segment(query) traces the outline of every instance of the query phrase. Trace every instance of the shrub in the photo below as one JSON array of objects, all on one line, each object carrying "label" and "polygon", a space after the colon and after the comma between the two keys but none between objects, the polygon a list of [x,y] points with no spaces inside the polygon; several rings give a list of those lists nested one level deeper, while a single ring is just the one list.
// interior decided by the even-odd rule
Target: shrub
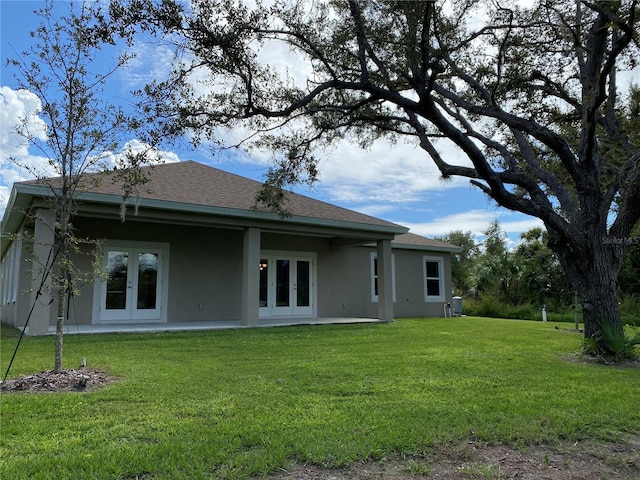
[{"label": "shrub", "polygon": [[[472,316],[529,320],[542,321],[542,305],[525,304],[517,305],[513,305],[501,302],[493,297],[489,296],[484,296],[479,299],[475,299],[463,300],[463,310],[464,314]],[[570,323],[575,321],[574,310],[573,305],[547,305],[547,320],[554,322],[566,322]],[[581,314],[578,321],[582,321]]]},{"label": "shrub", "polygon": [[629,325],[636,326],[640,326],[640,295],[636,294],[637,295],[629,295],[621,298],[620,305],[620,311],[623,322]]},{"label": "shrub", "polygon": [[[583,345],[584,350],[588,355],[611,357],[616,361],[628,359],[633,359],[637,357],[636,346],[640,345],[640,332],[636,332],[633,336],[627,335],[624,330],[617,329],[605,324],[602,330],[602,336],[594,338],[588,338],[584,340]],[[600,346],[600,339],[604,339],[604,347]]]}]

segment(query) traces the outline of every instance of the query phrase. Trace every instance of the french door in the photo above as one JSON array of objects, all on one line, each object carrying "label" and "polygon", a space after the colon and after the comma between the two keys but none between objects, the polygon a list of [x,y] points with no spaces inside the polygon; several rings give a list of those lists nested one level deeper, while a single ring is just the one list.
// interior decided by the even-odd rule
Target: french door
[{"label": "french door", "polygon": [[99,322],[104,323],[112,322],[151,321],[162,321],[165,298],[165,293],[163,285],[165,273],[166,249],[159,245],[137,246],[107,246],[103,248],[103,264],[107,278],[101,284]]},{"label": "french door", "polygon": [[260,262],[260,281],[259,298],[260,316],[308,316],[314,314],[315,291],[315,281],[314,260],[310,257],[302,257],[287,255],[262,255]]}]

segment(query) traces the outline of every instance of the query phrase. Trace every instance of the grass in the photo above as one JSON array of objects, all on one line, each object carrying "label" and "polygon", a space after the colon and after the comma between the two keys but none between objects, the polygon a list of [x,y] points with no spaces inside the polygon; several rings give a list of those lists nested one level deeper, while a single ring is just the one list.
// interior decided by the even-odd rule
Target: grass
[{"label": "grass", "polygon": [[[587,439],[615,440],[640,429],[640,372],[637,368],[588,365],[561,359],[580,349],[582,335],[556,330],[551,323],[471,318],[445,319],[403,319],[390,324],[326,326],[154,334],[66,336],[64,366],[74,369],[85,356],[88,366],[108,371],[120,380],[94,393],[2,394],[0,478],[157,478],[246,478],[252,475],[264,475],[294,461],[330,466],[348,465],[365,458],[380,459],[398,452],[420,458],[434,447],[470,438],[485,442],[525,445]],[[53,338],[26,338],[12,368],[12,376],[50,369],[53,363]],[[1,357],[3,373],[17,339],[3,334]]]}]

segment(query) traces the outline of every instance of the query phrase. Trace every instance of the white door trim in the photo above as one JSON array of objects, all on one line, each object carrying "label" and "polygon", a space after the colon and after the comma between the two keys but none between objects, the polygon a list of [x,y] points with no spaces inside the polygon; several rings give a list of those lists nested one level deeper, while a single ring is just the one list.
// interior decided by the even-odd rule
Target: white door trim
[{"label": "white door trim", "polygon": [[[107,280],[97,279],[94,283],[92,324],[99,324],[162,323],[167,323],[168,284],[169,272],[169,243],[130,241],[110,240],[100,243],[98,252],[104,268],[106,265],[108,252],[120,250],[128,254],[127,285],[126,305],[122,309],[114,310],[105,309]],[[138,266],[134,260],[144,253],[154,253],[158,255],[156,295],[156,307],[152,309],[139,309],[133,303],[133,292],[138,290]]]},{"label": "white door trim", "polygon": [[[262,250],[260,256],[261,260],[267,260],[266,304],[259,305],[259,317],[315,317],[317,313],[317,284],[316,253],[308,252],[274,251]],[[278,260],[289,262],[288,270],[289,280],[287,290],[289,301],[287,306],[276,306],[277,271],[276,267]],[[297,306],[297,291],[298,287],[297,270],[297,262],[309,262],[309,288],[308,293],[309,305]]]}]

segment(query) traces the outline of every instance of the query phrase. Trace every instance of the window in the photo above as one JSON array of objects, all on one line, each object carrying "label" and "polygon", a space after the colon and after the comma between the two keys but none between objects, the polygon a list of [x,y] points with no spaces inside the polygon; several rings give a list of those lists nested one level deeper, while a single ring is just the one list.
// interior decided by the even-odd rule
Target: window
[{"label": "window", "polygon": [[[371,284],[372,302],[378,302],[378,270],[377,253],[371,253]],[[395,255],[392,254],[392,289],[393,301],[396,302],[395,270]]]},{"label": "window", "polygon": [[445,301],[444,288],[444,268],[443,259],[440,257],[433,257],[425,256],[423,259],[424,284],[425,300],[427,302]]},{"label": "window", "polygon": [[5,256],[2,260],[0,272],[0,283],[2,287],[1,294],[1,304],[7,304],[16,302],[17,297],[21,250],[21,241],[19,237],[12,244],[6,252]]}]

